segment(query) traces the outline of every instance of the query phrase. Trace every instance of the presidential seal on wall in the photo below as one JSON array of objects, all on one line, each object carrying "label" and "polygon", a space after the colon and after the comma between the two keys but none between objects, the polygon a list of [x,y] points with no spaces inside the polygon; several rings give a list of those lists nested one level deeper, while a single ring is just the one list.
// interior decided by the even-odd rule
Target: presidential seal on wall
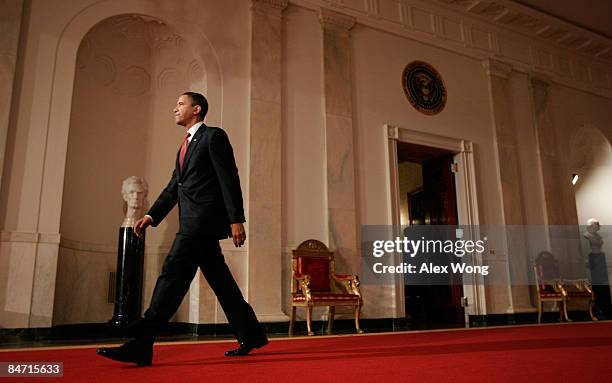
[{"label": "presidential seal on wall", "polygon": [[446,103],[446,89],[439,73],[430,65],[421,61],[414,61],[407,65],[403,71],[402,80],[403,89],[406,96],[414,108],[423,113],[429,115],[433,115],[439,113],[444,107]]}]

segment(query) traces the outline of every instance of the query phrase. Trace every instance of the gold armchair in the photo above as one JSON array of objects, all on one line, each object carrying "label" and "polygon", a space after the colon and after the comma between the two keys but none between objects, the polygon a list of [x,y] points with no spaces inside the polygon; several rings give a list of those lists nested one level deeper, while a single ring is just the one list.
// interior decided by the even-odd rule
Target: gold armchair
[{"label": "gold armchair", "polygon": [[588,300],[588,311],[592,320],[597,320],[593,313],[595,298],[590,282],[584,279],[569,280],[561,278],[557,260],[554,258],[553,254],[547,251],[543,251],[538,254],[535,263],[534,270],[536,279],[538,298],[538,323],[541,323],[541,319],[544,302],[556,302],[560,304],[560,319],[564,319],[569,322],[570,321],[567,310],[568,301],[573,300]]},{"label": "gold armchair", "polygon": [[[335,273],[334,262],[334,253],[329,250],[326,245],[319,241],[311,239],[303,242],[293,251],[292,266],[292,281],[291,285],[292,297],[292,308],[289,329],[289,335],[293,334],[294,325],[297,307],[305,307],[307,311],[307,328],[309,336],[314,335],[312,328],[312,311],[315,306],[329,306],[328,333],[331,333],[334,319],[336,306],[353,306],[355,314],[355,326],[358,333],[362,333],[359,324],[360,313],[363,302],[359,288],[359,278],[355,275],[340,275]],[[343,291],[337,292],[333,287],[340,284]]]},{"label": "gold armchair", "polygon": [[586,301],[588,305],[588,311],[590,318],[594,321],[598,320],[594,315],[593,310],[595,303],[595,295],[593,291],[591,283],[585,279],[576,279],[574,280],[563,280],[564,284],[564,288],[566,292],[567,296],[567,302],[576,301]]}]

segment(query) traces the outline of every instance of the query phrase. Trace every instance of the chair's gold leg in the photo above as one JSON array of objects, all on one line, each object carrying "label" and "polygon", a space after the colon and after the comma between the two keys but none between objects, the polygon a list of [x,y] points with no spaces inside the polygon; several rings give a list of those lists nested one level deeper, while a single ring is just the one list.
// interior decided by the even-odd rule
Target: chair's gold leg
[{"label": "chair's gold leg", "polygon": [[539,301],[538,308],[538,323],[541,323],[541,320],[543,308],[543,301]]},{"label": "chair's gold leg", "polygon": [[357,333],[362,334],[364,331],[360,329],[359,320],[360,316],[361,304],[358,304],[355,309],[355,324]]},{"label": "chair's gold leg", "polygon": [[296,306],[292,306],[291,314],[290,319],[288,335],[291,336],[293,335],[294,325],[294,323],[296,315]]},{"label": "chair's gold leg", "polygon": [[566,321],[568,322],[572,322],[573,321],[569,318],[567,310],[567,302],[565,299],[563,302],[562,300],[563,315]]},{"label": "chair's gold leg", "polygon": [[589,314],[591,318],[591,320],[596,321],[599,319],[595,317],[593,312],[593,308],[595,303],[594,300],[590,300],[589,303]]},{"label": "chair's gold leg", "polygon": [[329,306],[328,328],[327,333],[330,334],[332,333],[333,324],[334,322],[335,310],[335,306]]},{"label": "chair's gold leg", "polygon": [[308,305],[307,308],[307,327],[308,335],[313,337],[314,333],[312,330],[312,323],[311,325],[312,319],[312,313],[313,307],[312,305]]}]

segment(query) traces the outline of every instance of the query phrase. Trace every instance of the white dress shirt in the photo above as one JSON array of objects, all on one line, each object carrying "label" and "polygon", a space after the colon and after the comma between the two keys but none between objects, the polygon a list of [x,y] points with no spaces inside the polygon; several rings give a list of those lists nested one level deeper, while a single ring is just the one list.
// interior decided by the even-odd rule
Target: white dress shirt
[{"label": "white dress shirt", "polygon": [[201,121],[195,124],[187,130],[187,133],[189,133],[188,142],[190,143],[192,139],[198,130],[203,124],[203,121]]}]

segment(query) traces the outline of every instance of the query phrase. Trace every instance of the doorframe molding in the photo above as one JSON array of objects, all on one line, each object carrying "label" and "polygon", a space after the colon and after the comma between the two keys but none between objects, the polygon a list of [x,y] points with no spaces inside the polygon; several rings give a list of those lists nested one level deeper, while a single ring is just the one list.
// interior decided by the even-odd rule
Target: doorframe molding
[{"label": "doorframe molding", "polygon": [[[403,142],[448,150],[455,153],[454,160],[458,169],[455,175],[455,180],[458,220],[458,224],[473,226],[475,230],[470,233],[472,238],[479,239],[479,216],[473,143],[468,140],[438,135],[389,124],[383,124],[383,130],[385,147],[388,158],[386,176],[388,224],[394,227],[401,227],[397,142]],[[473,273],[473,278],[467,283],[464,275],[463,296],[468,298],[468,305],[465,310],[466,319],[471,315],[486,315],[486,308],[484,278]],[[405,316],[403,278],[399,278],[395,285],[396,309],[396,316],[401,317]],[[475,264],[482,265],[482,255],[474,257]],[[395,262],[401,262],[398,258]]]}]

